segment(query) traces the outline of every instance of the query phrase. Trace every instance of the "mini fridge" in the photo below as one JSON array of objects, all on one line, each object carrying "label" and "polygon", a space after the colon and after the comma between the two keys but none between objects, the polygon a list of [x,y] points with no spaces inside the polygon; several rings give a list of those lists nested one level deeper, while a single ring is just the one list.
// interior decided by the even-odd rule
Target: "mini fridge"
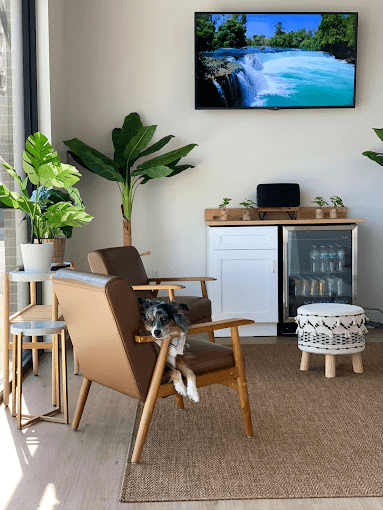
[{"label": "mini fridge", "polygon": [[342,303],[353,304],[357,291],[357,244],[358,226],[349,225],[309,226],[282,226],[281,262],[280,267],[282,274],[281,279],[278,334],[293,334],[296,329],[295,318],[298,309],[301,305],[315,303]]}]

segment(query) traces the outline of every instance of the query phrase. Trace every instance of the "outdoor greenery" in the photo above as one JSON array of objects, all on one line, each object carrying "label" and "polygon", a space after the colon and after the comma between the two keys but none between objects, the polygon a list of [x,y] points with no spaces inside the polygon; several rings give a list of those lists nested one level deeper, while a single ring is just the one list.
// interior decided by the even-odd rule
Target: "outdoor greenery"
[{"label": "outdoor greenery", "polygon": [[[378,164],[383,166],[383,153],[378,153],[371,151],[366,151],[361,154],[378,163]],[[374,130],[378,137],[383,141],[383,127],[382,129],[378,129],[374,128]]]},{"label": "outdoor greenery", "polygon": [[[23,152],[23,166],[26,176],[23,180],[12,167],[2,159],[2,164],[16,181],[20,188],[20,193],[11,191],[4,185],[0,183],[0,201],[7,207],[21,210],[29,216],[32,226],[31,244],[37,238],[38,242],[53,229],[67,227],[80,226],[91,221],[93,217],[86,213],[78,190],[72,186],[80,180],[81,175],[76,168],[70,165],[61,163],[58,155],[49,143],[47,137],[37,132],[27,138],[26,148]],[[40,197],[50,187],[64,188],[72,200],[62,200],[43,205]],[[30,198],[27,188],[28,180],[37,187]]]},{"label": "outdoor greenery", "polygon": [[295,31],[285,32],[282,23],[278,22],[275,26],[274,36],[267,38],[263,35],[254,35],[252,39],[246,36],[246,15],[240,15],[236,14],[226,15],[222,23],[222,16],[202,14],[197,19],[197,51],[213,51],[219,48],[240,48],[245,46],[300,49],[325,51],[332,54],[337,58],[345,58],[354,55],[355,49],[355,14],[344,15],[340,14],[323,14],[317,31],[307,30],[303,27]]}]

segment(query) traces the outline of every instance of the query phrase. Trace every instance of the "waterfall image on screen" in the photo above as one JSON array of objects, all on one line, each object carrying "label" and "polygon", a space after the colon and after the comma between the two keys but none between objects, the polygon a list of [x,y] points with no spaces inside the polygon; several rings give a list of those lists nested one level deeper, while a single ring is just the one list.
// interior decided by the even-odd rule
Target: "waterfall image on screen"
[{"label": "waterfall image on screen", "polygon": [[357,35],[357,13],[218,13],[195,13],[195,62],[196,94],[196,109],[233,108],[311,108],[355,107],[355,75]]}]

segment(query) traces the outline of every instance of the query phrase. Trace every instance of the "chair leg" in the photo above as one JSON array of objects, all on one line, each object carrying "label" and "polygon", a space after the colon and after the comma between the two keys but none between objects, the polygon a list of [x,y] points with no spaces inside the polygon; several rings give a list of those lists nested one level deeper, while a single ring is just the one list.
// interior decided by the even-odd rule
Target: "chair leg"
[{"label": "chair leg", "polygon": [[[210,342],[215,343],[215,340],[214,331],[210,331],[208,332],[209,340]],[[212,318],[210,316],[209,322],[212,322]]]},{"label": "chair leg", "polygon": [[327,355],[326,353],[325,358],[325,377],[327,378],[331,378],[335,377],[336,373],[335,359],[335,355]]},{"label": "chair leg", "polygon": [[85,405],[89,392],[92,381],[87,379],[84,376],[80,392],[77,403],[76,408],[71,427],[73,430],[77,430],[80,421],[82,416]]},{"label": "chair leg", "polygon": [[171,338],[167,338],[162,341],[161,348],[157,360],[151,381],[144,407],[138,431],[134,449],[131,462],[135,464],[139,462],[148,431],[156,402],[161,381],[165,365],[170,342]]},{"label": "chair leg", "polygon": [[301,361],[300,368],[301,371],[305,371],[309,370],[310,353],[305,351],[302,351]]},{"label": "chair leg", "polygon": [[74,366],[74,374],[77,375],[79,374],[79,364],[75,349],[73,346],[73,350]]},{"label": "chair leg", "polygon": [[183,396],[177,393],[176,394],[177,408],[180,409],[184,409],[184,403]]},{"label": "chair leg", "polygon": [[355,373],[363,373],[362,355],[361,352],[357,352],[359,353],[353,353],[352,356],[353,369]]},{"label": "chair leg", "polygon": [[237,379],[237,387],[245,430],[247,437],[253,437],[253,433],[251,415],[245,372],[239,339],[238,328],[236,327],[231,328],[231,333],[233,352],[235,364],[239,371],[239,376]]},{"label": "chair leg", "polygon": [[[33,372],[36,377],[38,375],[39,365],[38,355],[38,351],[37,349],[33,349],[32,352],[33,371]],[[38,337],[34,336],[32,338],[32,342],[36,342],[38,341]]]}]

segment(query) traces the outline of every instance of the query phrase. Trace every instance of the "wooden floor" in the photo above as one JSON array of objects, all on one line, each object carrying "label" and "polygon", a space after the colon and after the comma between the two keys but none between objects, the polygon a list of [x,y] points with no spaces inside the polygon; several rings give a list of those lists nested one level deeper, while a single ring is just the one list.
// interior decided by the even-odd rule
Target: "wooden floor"
[{"label": "wooden floor", "polygon": [[[15,418],[11,418],[10,409],[0,405],[0,434],[2,447],[0,485],[0,510],[122,510],[276,510],[383,510],[383,498],[274,500],[148,503],[124,504],[119,502],[120,488],[134,420],[136,401],[118,393],[93,383],[86,408],[78,431],[73,431],[66,425],[42,422],[22,431],[17,431]],[[25,412],[42,413],[51,410],[50,399],[50,353],[45,353],[41,358],[39,377],[27,374],[23,388]],[[69,386],[70,418],[72,418],[76,401],[83,377],[73,375],[73,352],[69,350]],[[246,343],[257,341],[271,343],[290,340],[278,338],[250,339]],[[369,340],[381,341],[383,332],[375,330]]]}]

